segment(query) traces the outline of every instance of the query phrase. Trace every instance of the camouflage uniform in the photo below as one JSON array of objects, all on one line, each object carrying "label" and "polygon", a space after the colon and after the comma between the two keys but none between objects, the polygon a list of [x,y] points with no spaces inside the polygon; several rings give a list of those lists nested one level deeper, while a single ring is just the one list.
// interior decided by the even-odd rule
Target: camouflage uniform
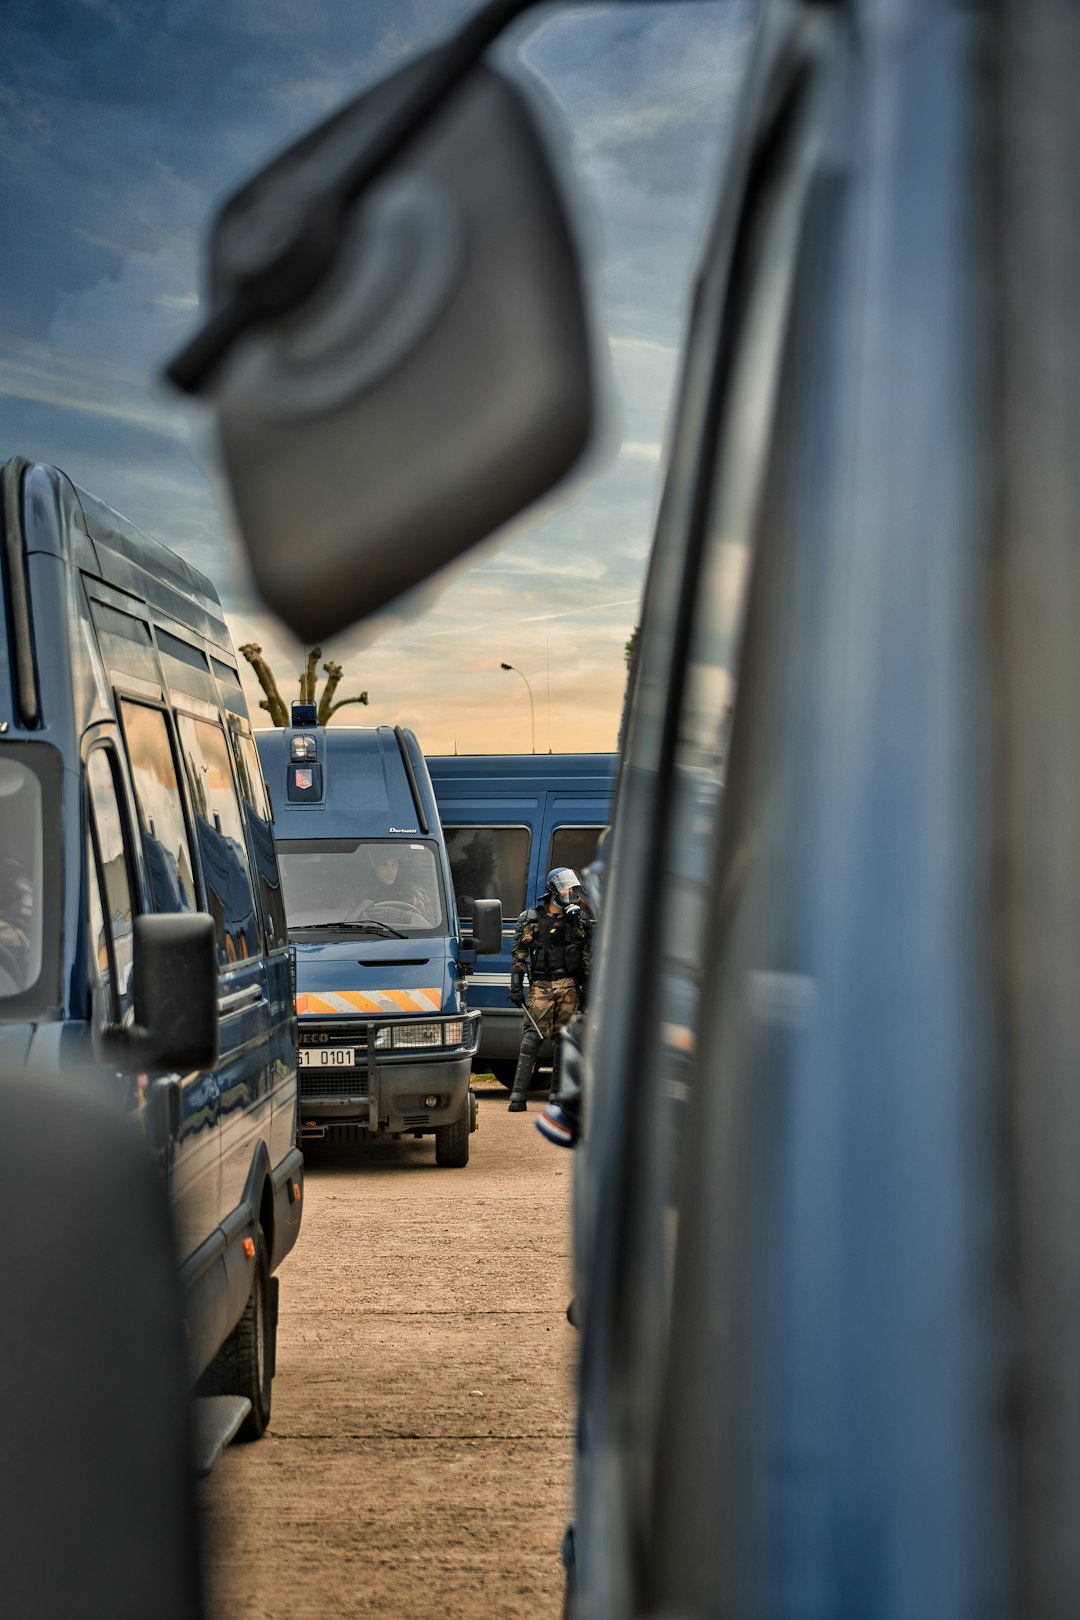
[{"label": "camouflage uniform", "polygon": [[570,978],[530,986],[528,1001],[529,1011],[545,1038],[561,1032],[577,1013],[579,1002],[579,994],[576,982]]},{"label": "camouflage uniform", "polygon": [[540,911],[528,910],[518,920],[511,960],[511,983],[521,985],[526,972],[529,978],[528,1008],[532,1021],[524,1016],[520,1054],[511,1097],[511,1107],[521,1109],[533,1075],[541,1036],[556,1038],[580,1009],[590,966],[589,926],[586,914],[578,908],[566,912],[546,905]]}]

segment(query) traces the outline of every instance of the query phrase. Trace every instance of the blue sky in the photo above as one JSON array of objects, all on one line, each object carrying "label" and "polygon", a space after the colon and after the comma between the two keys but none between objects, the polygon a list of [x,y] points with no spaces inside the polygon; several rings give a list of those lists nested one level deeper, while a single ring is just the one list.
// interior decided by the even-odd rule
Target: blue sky
[{"label": "blue sky", "polygon": [[[95,0],[5,0],[0,17],[0,276],[0,448],[55,463],[215,579],[237,641],[257,639],[282,677],[299,668],[301,651],[259,604],[219,503],[212,445],[204,420],[157,381],[161,365],[198,321],[201,243],[214,202],[309,123],[439,38],[472,7],[458,0]],[[503,67],[541,86],[562,120],[574,162],[600,326],[608,341],[617,393],[609,433],[619,448],[568,505],[476,550],[448,581],[325,650],[347,666],[346,690],[368,689],[371,707],[343,711],[342,720],[412,724],[428,751],[528,748],[530,715],[522,682],[498,669],[507,660],[533,683],[538,748],[614,747],[624,680],[622,648],[638,614],[689,274],[724,145],[755,17],[753,0],[695,3],[541,7],[498,48]]]}]

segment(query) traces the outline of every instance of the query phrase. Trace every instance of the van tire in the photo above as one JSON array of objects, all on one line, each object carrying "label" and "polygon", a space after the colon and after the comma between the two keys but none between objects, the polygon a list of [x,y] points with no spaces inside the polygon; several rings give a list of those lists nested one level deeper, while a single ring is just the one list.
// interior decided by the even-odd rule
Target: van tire
[{"label": "van tire", "polygon": [[512,1088],[516,1071],[517,1059],[490,1060],[489,1069],[494,1078],[508,1090]]},{"label": "van tire", "polygon": [[463,1168],[469,1163],[469,1110],[467,1101],[465,1111],[458,1120],[448,1125],[435,1128],[435,1161],[437,1166],[448,1168]]},{"label": "van tire", "polygon": [[256,1230],[256,1249],[251,1290],[241,1318],[202,1377],[198,1391],[205,1395],[232,1395],[245,1397],[251,1401],[251,1409],[237,1432],[236,1439],[244,1443],[259,1439],[268,1427],[271,1415],[272,1379],[275,1360],[276,1325],[272,1306],[268,1252],[263,1232],[260,1225]]}]

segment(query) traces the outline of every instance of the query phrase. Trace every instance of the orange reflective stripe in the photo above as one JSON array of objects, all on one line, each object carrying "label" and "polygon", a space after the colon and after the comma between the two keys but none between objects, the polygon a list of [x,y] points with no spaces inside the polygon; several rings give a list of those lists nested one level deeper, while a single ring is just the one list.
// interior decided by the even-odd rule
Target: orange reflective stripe
[{"label": "orange reflective stripe", "polygon": [[389,988],[365,992],[350,990],[325,991],[320,994],[302,993],[296,996],[296,1010],[298,1015],[334,1016],[352,1010],[368,1014],[385,1014],[390,1010],[384,1005],[387,1001],[405,1013],[436,1013],[440,1011],[441,996],[438,987],[426,987],[412,991]]},{"label": "orange reflective stripe", "polygon": [[417,1011],[418,1004],[407,992],[399,990],[389,990],[384,993],[404,1011]]},{"label": "orange reflective stripe", "polygon": [[328,1013],[333,1010],[317,996],[310,994],[302,994],[297,996],[296,1006],[298,1015],[318,1013]]}]

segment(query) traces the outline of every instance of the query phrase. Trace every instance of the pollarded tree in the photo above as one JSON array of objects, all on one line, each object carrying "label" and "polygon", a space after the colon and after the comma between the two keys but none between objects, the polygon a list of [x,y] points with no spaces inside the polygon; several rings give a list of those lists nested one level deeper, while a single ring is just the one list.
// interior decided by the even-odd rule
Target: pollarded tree
[{"label": "pollarded tree", "polygon": [[[309,649],[304,668],[299,675],[299,702],[317,704],[317,724],[325,726],[339,709],[352,704],[368,705],[368,692],[364,691],[357,695],[337,699],[336,694],[344,675],[343,665],[330,660],[322,665],[326,678],[321,696],[316,696],[318,660],[323,656],[321,646]],[[275,726],[284,727],[290,725],[290,709],[282,697],[276,678],[266,661],[259,644],[247,643],[239,649],[253,669],[265,695],[259,704],[269,715]]]}]

